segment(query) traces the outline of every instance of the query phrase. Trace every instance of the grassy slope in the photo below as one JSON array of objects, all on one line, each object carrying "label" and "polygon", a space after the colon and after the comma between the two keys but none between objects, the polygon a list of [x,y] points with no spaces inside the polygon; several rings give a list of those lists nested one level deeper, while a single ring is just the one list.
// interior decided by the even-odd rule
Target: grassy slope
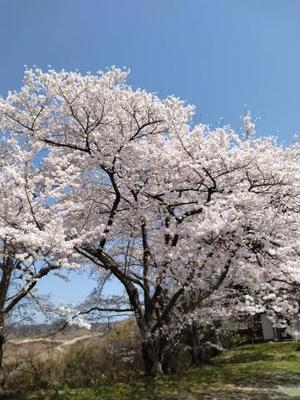
[{"label": "grassy slope", "polygon": [[[213,399],[222,400],[237,399],[241,400],[252,399],[266,400],[271,399],[281,399],[300,400],[300,353],[297,349],[300,345],[294,342],[287,342],[283,343],[268,343],[238,347],[215,358],[211,363],[200,369],[191,369],[184,374],[172,377],[159,378],[154,381],[148,381],[141,378],[130,382],[106,384],[96,389],[68,390],[61,390],[51,393],[42,393],[29,395],[26,399],[35,400],[127,400],[192,400]],[[276,386],[285,386],[282,392],[275,393]],[[298,388],[291,388],[298,384]]]}]

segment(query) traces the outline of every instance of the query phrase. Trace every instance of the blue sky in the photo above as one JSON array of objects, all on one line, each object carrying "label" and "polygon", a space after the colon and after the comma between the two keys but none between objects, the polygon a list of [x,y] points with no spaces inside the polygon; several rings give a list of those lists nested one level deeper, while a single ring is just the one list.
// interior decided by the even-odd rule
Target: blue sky
[{"label": "blue sky", "polygon": [[[18,89],[21,85],[24,65],[46,68],[48,64],[57,69],[88,71],[94,72],[112,65],[131,68],[130,83],[135,87],[141,87],[164,96],[174,94],[195,105],[197,109],[197,120],[217,125],[221,117],[237,129],[241,126],[240,118],[245,103],[255,116],[262,117],[257,126],[257,135],[276,134],[283,141],[289,142],[300,129],[299,113],[300,109],[300,0],[25,0],[0,0],[1,5],[0,18],[0,95],[4,96],[9,89]],[[91,284],[86,277],[73,278],[70,284],[60,283],[57,278],[46,280],[42,285],[42,291],[53,291],[56,298],[65,301],[76,301],[84,296]]]}]

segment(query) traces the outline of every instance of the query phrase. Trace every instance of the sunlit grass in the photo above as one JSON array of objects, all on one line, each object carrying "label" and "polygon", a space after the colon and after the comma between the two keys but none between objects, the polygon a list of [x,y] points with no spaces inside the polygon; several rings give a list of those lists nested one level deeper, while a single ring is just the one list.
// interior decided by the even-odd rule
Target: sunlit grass
[{"label": "sunlit grass", "polygon": [[290,389],[291,393],[296,393],[290,396],[282,394],[275,396],[274,391],[278,385],[287,386],[296,384],[300,386],[300,357],[299,344],[295,342],[287,342],[283,343],[265,343],[238,347],[215,358],[202,368],[191,369],[182,374],[170,377],[161,377],[153,380],[140,378],[132,379],[128,381],[106,383],[96,388],[71,390],[67,388],[62,388],[53,391],[34,393],[22,398],[28,400],[136,400],[190,400],[213,399],[223,400],[232,399],[258,399],[262,400],[275,399],[300,399],[300,391],[298,397],[296,390]]}]

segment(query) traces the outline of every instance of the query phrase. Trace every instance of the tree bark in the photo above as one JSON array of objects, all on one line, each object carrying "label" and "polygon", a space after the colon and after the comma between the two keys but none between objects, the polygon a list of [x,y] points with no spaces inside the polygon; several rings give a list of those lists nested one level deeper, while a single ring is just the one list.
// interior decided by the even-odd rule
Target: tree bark
[{"label": "tree bark", "polygon": [[198,329],[196,323],[193,323],[190,329],[190,338],[192,350],[192,365],[198,367],[202,366],[205,360],[205,355],[200,345],[199,334]]},{"label": "tree bark", "polygon": [[169,375],[170,375],[174,374],[178,372],[178,358],[176,352],[172,351],[172,349],[168,349],[168,350],[164,352],[163,357],[162,369],[164,374]]},{"label": "tree bark", "polygon": [[162,374],[162,352],[158,340],[152,339],[145,339],[142,343],[142,352],[144,364],[145,372],[145,376],[151,377],[155,377]]},{"label": "tree bark", "polygon": [[4,367],[3,363],[4,359],[4,352],[6,339],[5,330],[4,320],[3,316],[0,316],[0,386],[2,386],[4,382]]}]

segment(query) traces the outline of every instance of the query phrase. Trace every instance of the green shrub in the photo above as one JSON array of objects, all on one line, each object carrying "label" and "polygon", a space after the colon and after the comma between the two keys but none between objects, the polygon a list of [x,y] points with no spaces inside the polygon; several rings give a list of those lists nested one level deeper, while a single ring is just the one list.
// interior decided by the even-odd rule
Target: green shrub
[{"label": "green shrub", "polygon": [[92,386],[104,381],[109,380],[121,379],[129,375],[139,373],[142,369],[142,363],[139,343],[135,328],[131,321],[127,321],[117,325],[108,333],[104,337],[99,339],[95,342],[88,342],[76,344],[70,348],[63,361],[63,382],[72,387]]},{"label": "green shrub", "polygon": [[26,359],[13,364],[8,367],[6,373],[5,387],[9,389],[13,388],[17,392],[21,392],[30,390],[34,390],[52,388],[58,385],[61,379],[60,374],[61,370],[60,367],[60,363],[56,357],[51,353],[41,355],[30,352],[27,355]]}]

